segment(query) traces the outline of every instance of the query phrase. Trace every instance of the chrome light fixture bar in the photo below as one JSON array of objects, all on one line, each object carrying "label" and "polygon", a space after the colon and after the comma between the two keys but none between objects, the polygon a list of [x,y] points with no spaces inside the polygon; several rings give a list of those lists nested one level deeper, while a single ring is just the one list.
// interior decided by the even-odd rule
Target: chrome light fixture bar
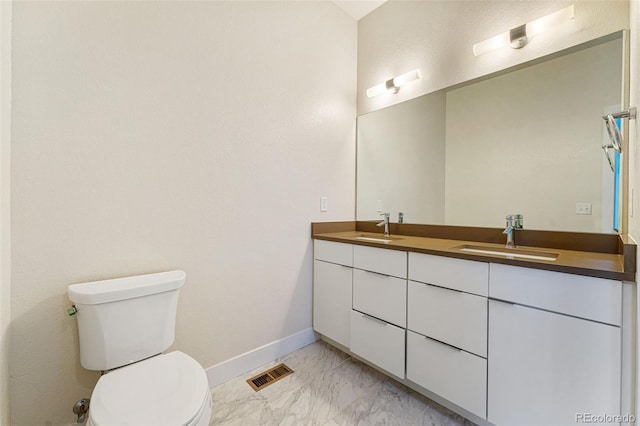
[{"label": "chrome light fixture bar", "polygon": [[368,88],[366,92],[368,97],[370,98],[386,92],[398,93],[400,87],[408,83],[416,80],[422,77],[419,69],[416,69],[401,75],[388,80],[372,87]]},{"label": "chrome light fixture bar", "polygon": [[565,8],[543,17],[524,24],[505,32],[473,45],[473,52],[476,57],[486,53],[509,45],[513,48],[519,49],[526,45],[532,37],[554,27],[574,19],[574,4]]}]

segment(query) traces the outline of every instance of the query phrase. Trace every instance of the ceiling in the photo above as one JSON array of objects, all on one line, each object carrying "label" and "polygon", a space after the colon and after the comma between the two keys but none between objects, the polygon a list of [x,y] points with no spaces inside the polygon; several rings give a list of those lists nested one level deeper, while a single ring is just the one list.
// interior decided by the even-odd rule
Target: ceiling
[{"label": "ceiling", "polygon": [[333,2],[356,20],[358,20],[370,13],[372,11],[387,1],[385,0],[333,0]]}]

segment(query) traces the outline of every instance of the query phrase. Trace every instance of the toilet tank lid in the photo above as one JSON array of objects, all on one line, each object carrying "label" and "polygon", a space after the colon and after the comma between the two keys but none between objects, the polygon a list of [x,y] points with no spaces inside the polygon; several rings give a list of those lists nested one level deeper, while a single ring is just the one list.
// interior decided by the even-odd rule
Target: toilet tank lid
[{"label": "toilet tank lid", "polygon": [[68,294],[71,301],[78,304],[93,305],[111,302],[154,294],[179,289],[184,283],[186,276],[185,272],[180,270],[171,271],[105,280],[74,284],[68,286]]}]

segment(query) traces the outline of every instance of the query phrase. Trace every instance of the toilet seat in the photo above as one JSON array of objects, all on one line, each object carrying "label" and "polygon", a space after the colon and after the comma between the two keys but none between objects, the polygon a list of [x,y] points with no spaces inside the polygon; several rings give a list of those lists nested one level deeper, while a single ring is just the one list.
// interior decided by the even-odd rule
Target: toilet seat
[{"label": "toilet seat", "polygon": [[185,425],[208,424],[211,411],[211,398],[206,373],[197,361],[182,352],[175,351],[167,354],[162,354],[134,364],[109,372],[100,378],[91,396],[89,415],[89,425]]}]

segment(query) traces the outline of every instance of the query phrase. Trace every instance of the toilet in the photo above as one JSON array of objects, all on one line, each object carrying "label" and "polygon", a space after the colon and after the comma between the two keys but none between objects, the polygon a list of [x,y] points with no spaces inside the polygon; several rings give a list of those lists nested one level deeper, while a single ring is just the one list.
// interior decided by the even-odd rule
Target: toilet
[{"label": "toilet", "polygon": [[68,294],[77,311],[81,364],[85,369],[104,371],[91,394],[87,425],[99,426],[112,425],[184,425],[193,426],[208,425],[211,415],[211,397],[206,373],[198,362],[183,352],[177,351],[163,353],[173,344],[175,337],[175,323],[179,290],[184,283],[186,275],[181,270],[69,285]]}]

